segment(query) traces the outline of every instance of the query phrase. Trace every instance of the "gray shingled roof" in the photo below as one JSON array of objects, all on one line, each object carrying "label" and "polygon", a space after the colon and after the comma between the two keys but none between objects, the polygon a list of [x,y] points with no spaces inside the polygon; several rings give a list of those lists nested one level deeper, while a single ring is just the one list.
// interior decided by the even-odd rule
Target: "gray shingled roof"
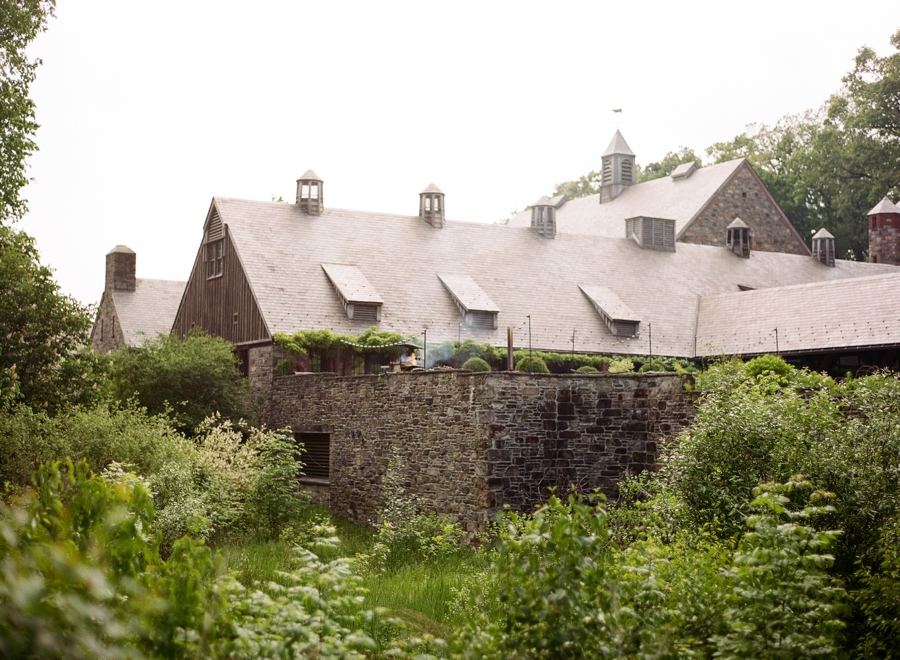
[{"label": "gray shingled roof", "polygon": [[114,290],[112,295],[119,323],[125,343],[131,347],[141,347],[146,339],[155,338],[158,333],[170,333],[187,282],[177,281],[136,278],[135,291]]},{"label": "gray shingled roof", "polygon": [[776,352],[775,328],[778,328],[778,349],[783,353],[881,346],[900,345],[900,273],[892,274],[706,296],[700,301],[697,355],[744,354],[759,354]]},{"label": "gray shingled roof", "polygon": [[723,247],[678,244],[676,252],[643,250],[619,233],[617,238],[563,234],[550,241],[528,228],[449,221],[439,230],[416,217],[326,208],[321,216],[306,216],[296,205],[217,198],[213,201],[228,229],[270,331],[290,333],[302,329],[329,329],[340,333],[360,333],[366,326],[348,319],[321,264],[355,263],[384,301],[380,329],[419,336],[427,328],[429,341],[456,340],[460,313],[437,273],[466,273],[499,308],[498,329],[463,328],[464,335],[499,346],[506,344],[506,326],[514,327],[516,346],[528,345],[527,315],[532,318],[532,344],[535,349],[571,350],[572,329],[577,331],[576,351],[647,354],[647,335],[634,339],[614,338],[579,287],[583,282],[610,288],[643,321],[653,323],[653,353],[688,357],[692,354],[699,297],[738,290],[738,284],[759,288],[899,271],[888,265],[838,261],[832,269],[809,257],[777,253],[756,252],[742,260]]},{"label": "gray shingled roof", "polygon": [[867,215],[871,215],[889,213],[900,213],[900,209],[885,196],[876,206],[867,213]]},{"label": "gray shingled roof", "polygon": [[602,155],[603,157],[611,155],[624,155],[633,156],[635,155],[627,144],[619,130],[617,130],[610,143]]},{"label": "gray shingled roof", "polygon": [[430,183],[426,188],[422,190],[420,194],[428,194],[432,193],[439,194],[443,194],[441,190],[433,183]]},{"label": "gray shingled roof", "polygon": [[812,237],[813,240],[823,238],[835,238],[832,234],[824,228],[819,229]]},{"label": "gray shingled roof", "polygon": [[[599,204],[599,194],[570,200],[558,209],[556,215],[557,229],[561,233],[591,234],[618,238],[625,235],[625,218],[641,216],[674,219],[677,236],[700,212],[713,195],[722,187],[745,161],[740,159],[697,169],[690,177],[678,180],[665,177],[627,187],[617,198],[603,204]],[[530,227],[530,211],[525,211],[512,218],[509,227]]]}]

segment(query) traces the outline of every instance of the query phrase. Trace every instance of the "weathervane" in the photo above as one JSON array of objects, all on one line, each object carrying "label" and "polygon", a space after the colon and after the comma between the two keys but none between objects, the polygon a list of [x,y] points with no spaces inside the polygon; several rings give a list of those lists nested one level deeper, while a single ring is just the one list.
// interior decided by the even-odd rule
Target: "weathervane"
[{"label": "weathervane", "polygon": [[622,111],[621,107],[618,109],[612,109],[612,112],[617,115],[616,118],[616,123],[617,131],[619,128],[619,121],[621,117]]}]

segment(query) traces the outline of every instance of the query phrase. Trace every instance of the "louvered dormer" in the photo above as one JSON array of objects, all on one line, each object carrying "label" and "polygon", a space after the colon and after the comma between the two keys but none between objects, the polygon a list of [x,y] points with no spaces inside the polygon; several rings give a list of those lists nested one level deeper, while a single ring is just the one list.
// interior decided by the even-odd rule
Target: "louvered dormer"
[{"label": "louvered dormer", "polygon": [[352,321],[371,325],[381,321],[383,300],[358,267],[354,265],[334,264],[323,264],[321,266],[332,285],[348,317]]},{"label": "louvered dormer", "polygon": [[420,194],[419,217],[435,228],[439,228],[443,227],[445,219],[444,198],[444,194],[434,183],[430,183]]},{"label": "louvered dormer", "polygon": [[608,202],[618,197],[627,187],[636,183],[636,172],[635,155],[630,149],[621,133],[617,130],[611,142],[602,156],[602,168],[600,194],[599,203]]},{"label": "louvered dormer", "polygon": [[616,294],[607,287],[592,285],[578,285],[582,292],[587,297],[610,331],[614,336],[622,338],[631,338],[639,336],[640,328],[640,320],[637,314],[630,309]]},{"label": "louvered dormer", "polygon": [[749,258],[750,254],[750,228],[740,218],[736,218],[727,226],[726,244],[727,248],[740,257],[745,258]]},{"label": "louvered dormer", "polygon": [[474,329],[492,330],[498,328],[498,320],[499,308],[471,277],[467,275],[451,275],[439,274],[438,277],[451,296],[467,326]]},{"label": "louvered dormer", "polygon": [[675,230],[675,220],[640,216],[626,219],[626,237],[630,238],[642,248],[664,251],[676,251]]},{"label": "louvered dormer", "polygon": [[532,205],[531,227],[540,235],[546,238],[555,238],[556,232],[556,207],[553,201],[543,196]]},{"label": "louvered dormer", "polygon": [[296,202],[302,211],[310,215],[321,215],[324,209],[323,181],[314,171],[308,170],[302,177],[297,180],[297,191]]}]

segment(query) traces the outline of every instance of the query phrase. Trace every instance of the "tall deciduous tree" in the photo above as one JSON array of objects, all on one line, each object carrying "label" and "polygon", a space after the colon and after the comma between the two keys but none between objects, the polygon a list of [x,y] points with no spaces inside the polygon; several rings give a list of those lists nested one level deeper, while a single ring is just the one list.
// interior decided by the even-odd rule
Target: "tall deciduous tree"
[{"label": "tall deciduous tree", "polygon": [[87,352],[87,334],[91,324],[91,310],[61,293],[48,267],[41,265],[33,239],[25,233],[0,225],[0,401],[18,400],[36,409],[54,410],[68,403],[87,403],[93,396],[97,376],[102,367],[102,359]]},{"label": "tall deciduous tree", "polygon": [[10,222],[21,218],[27,209],[26,202],[19,194],[28,181],[25,172],[25,159],[38,148],[33,137],[38,127],[35,118],[35,105],[28,95],[40,59],[30,59],[26,53],[27,46],[46,26],[48,17],[54,14],[56,0],[0,0],[0,222]]}]

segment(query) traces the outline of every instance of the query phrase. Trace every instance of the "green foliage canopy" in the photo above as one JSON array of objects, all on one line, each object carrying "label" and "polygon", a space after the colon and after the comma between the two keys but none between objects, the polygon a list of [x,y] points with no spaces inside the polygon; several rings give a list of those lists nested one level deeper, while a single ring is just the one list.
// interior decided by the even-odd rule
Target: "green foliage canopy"
[{"label": "green foliage canopy", "polygon": [[29,89],[41,60],[28,58],[27,47],[40,32],[46,29],[48,17],[53,16],[56,4],[55,0],[3,0],[0,4],[0,224],[6,224],[22,218],[27,209],[26,201],[20,198],[19,193],[28,182],[26,175],[26,158],[38,149],[33,137],[38,127],[35,118],[35,104],[29,97]]},{"label": "green foliage canopy", "polygon": [[61,294],[49,268],[41,264],[33,239],[26,234],[0,225],[0,345],[0,401],[20,401],[33,408],[47,409],[52,412],[69,403],[87,403],[95,398],[98,379],[104,370],[104,360],[86,349],[92,316],[91,310],[70,297]]},{"label": "green foliage canopy", "polygon": [[137,349],[125,348],[112,356],[112,364],[108,382],[108,392],[113,399],[123,403],[132,398],[152,414],[163,414],[170,410],[177,429],[189,434],[193,432],[205,418],[218,413],[235,421],[251,413],[247,398],[248,385],[239,373],[237,359],[230,344],[223,339],[195,330],[183,339],[161,334],[155,338],[146,340],[142,347]]}]

